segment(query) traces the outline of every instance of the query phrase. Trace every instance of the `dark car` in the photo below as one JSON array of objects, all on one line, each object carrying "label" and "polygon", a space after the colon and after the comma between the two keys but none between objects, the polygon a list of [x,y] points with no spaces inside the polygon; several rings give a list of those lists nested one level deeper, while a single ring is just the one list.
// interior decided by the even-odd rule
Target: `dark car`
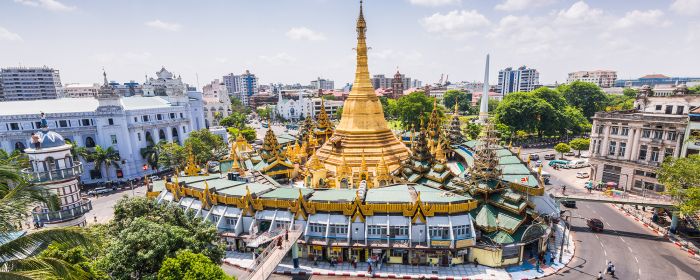
[{"label": "dark car", "polygon": [[530,154],[529,157],[530,160],[539,160],[539,155],[535,154]]},{"label": "dark car", "polygon": [[576,208],[576,201],[568,200],[564,200],[566,201],[562,201],[561,203],[564,207],[571,208]]},{"label": "dark car", "polygon": [[589,219],[587,222],[588,227],[593,231],[602,231],[604,228],[603,222],[601,220],[594,218],[593,219]]}]

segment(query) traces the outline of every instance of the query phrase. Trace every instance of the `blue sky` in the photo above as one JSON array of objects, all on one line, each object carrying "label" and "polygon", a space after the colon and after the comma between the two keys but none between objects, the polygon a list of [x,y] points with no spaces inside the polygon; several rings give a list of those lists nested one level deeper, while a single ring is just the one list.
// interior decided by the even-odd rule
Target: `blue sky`
[{"label": "blue sky", "polygon": [[[260,77],[262,83],[278,82],[306,84],[317,76],[332,78],[338,86],[351,81],[354,73],[355,22],[359,2],[349,0],[161,1],[0,0],[0,66],[48,66],[60,69],[63,82],[100,82],[102,66],[107,70],[110,80],[142,80],[164,66],[191,84],[200,86],[227,73],[241,73],[248,68]],[[398,66],[401,72],[425,82],[436,82],[442,73],[448,74],[451,81],[482,80],[485,53],[490,53],[492,62],[491,83],[496,81],[497,69],[523,65],[538,68],[542,83],[562,82],[570,71],[602,69],[617,70],[620,78],[632,78],[651,73],[700,77],[700,51],[700,0],[584,0],[366,0],[365,4],[371,72],[392,74]]]}]

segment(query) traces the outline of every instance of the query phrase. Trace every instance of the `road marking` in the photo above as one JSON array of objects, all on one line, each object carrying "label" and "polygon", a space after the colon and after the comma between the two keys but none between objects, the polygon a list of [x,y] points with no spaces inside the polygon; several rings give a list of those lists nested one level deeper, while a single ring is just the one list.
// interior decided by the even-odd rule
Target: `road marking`
[{"label": "road marking", "polygon": [[628,246],[629,251],[632,252],[633,252],[630,246]]},{"label": "road marking", "polygon": [[638,263],[639,263],[638,259],[635,255],[634,257],[635,261]]},{"label": "road marking", "polygon": [[[603,250],[605,256],[607,257],[607,253],[606,250]],[[602,245],[602,244],[601,243],[601,245]]]}]

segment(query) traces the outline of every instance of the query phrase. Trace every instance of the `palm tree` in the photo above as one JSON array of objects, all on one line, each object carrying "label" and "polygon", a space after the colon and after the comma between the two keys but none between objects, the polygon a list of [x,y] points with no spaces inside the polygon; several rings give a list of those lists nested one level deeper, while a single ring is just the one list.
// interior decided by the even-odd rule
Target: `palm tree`
[{"label": "palm tree", "polygon": [[96,145],[92,150],[84,147],[80,147],[76,149],[78,155],[79,155],[89,162],[94,162],[94,171],[101,172],[103,164],[106,168],[107,179],[109,179],[109,169],[112,165],[119,169],[119,164],[121,159],[118,151],[112,147],[109,147],[105,149],[98,145]]},{"label": "palm tree", "polygon": [[47,202],[50,196],[41,187],[30,184],[23,180],[19,174],[17,165],[0,162],[0,240],[4,241],[0,245],[0,279],[83,279],[86,273],[79,268],[59,259],[42,257],[35,256],[49,244],[53,242],[67,246],[90,245],[89,241],[80,228],[61,228],[40,230],[27,235],[16,237],[16,233],[20,228],[21,223],[27,220],[28,208],[41,202]]},{"label": "palm tree", "polygon": [[166,143],[165,141],[158,142],[160,143],[154,145],[151,141],[145,148],[141,148],[140,151],[141,156],[147,161],[149,165],[156,169],[158,169],[158,162],[159,156],[162,151],[162,145]]}]

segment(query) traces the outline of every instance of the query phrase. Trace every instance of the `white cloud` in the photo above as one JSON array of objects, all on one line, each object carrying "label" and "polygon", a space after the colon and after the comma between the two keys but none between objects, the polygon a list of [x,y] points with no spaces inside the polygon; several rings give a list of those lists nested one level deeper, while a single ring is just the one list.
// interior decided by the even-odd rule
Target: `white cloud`
[{"label": "white cloud", "polygon": [[552,45],[557,42],[559,32],[553,28],[548,19],[544,18],[534,18],[527,16],[517,16],[509,15],[502,18],[494,29],[486,36],[496,41],[506,42],[511,48],[519,53],[532,53],[543,52],[552,49]]},{"label": "white cloud", "polygon": [[419,51],[415,50],[407,51],[399,51],[391,49],[386,49],[379,51],[373,51],[369,52],[369,57],[384,60],[397,60],[402,61],[413,60],[417,60],[421,59],[423,55]]},{"label": "white cloud", "polygon": [[69,6],[62,3],[57,0],[13,0],[17,3],[32,7],[37,7],[46,9],[51,11],[62,12],[71,11],[77,8],[74,6]]},{"label": "white cloud", "polygon": [[614,27],[619,28],[630,28],[640,26],[668,26],[671,24],[670,21],[666,20],[662,11],[658,10],[650,10],[646,11],[632,10],[634,11],[627,12],[624,17],[620,18],[615,22]]},{"label": "white cloud", "polygon": [[700,15],[700,0],[676,0],[670,5],[670,10],[682,15]]},{"label": "white cloud", "polygon": [[410,3],[414,5],[427,6],[438,6],[449,5],[458,4],[462,1],[460,0],[409,0]]},{"label": "white cloud", "polygon": [[128,52],[118,53],[109,52],[107,53],[97,53],[90,56],[91,59],[97,62],[102,63],[114,63],[127,64],[140,63],[151,58],[152,54],[149,52],[138,52],[126,51]]},{"label": "white cloud", "polygon": [[319,41],[327,39],[322,33],[314,31],[308,28],[304,27],[295,27],[286,32],[285,35],[289,38],[293,40],[298,40]]},{"label": "white cloud", "polygon": [[446,14],[436,13],[428,17],[422,18],[421,23],[428,32],[438,33],[455,38],[462,38],[479,33],[479,28],[490,26],[490,22],[486,17],[475,10],[453,10]]},{"label": "white cloud", "polygon": [[568,9],[564,10],[560,10],[556,17],[557,22],[562,23],[575,23],[590,22],[599,19],[603,12],[602,10],[592,8],[587,4],[583,0],[575,3]]},{"label": "white cloud", "polygon": [[155,20],[144,23],[146,24],[144,25],[154,28],[169,31],[176,31],[180,30],[181,26],[179,24],[175,23],[171,23],[162,21],[158,19]]},{"label": "white cloud", "polygon": [[536,8],[552,4],[555,0],[505,0],[504,2],[495,6],[495,10],[508,11],[517,11],[526,9],[531,8]]},{"label": "white cloud", "polygon": [[22,41],[22,39],[19,35],[8,30],[0,26],[0,41]]},{"label": "white cloud", "polygon": [[260,59],[269,63],[276,64],[278,64],[291,63],[296,61],[296,58],[289,55],[289,54],[282,52],[281,52],[271,56],[265,55],[263,55],[259,56]]}]

